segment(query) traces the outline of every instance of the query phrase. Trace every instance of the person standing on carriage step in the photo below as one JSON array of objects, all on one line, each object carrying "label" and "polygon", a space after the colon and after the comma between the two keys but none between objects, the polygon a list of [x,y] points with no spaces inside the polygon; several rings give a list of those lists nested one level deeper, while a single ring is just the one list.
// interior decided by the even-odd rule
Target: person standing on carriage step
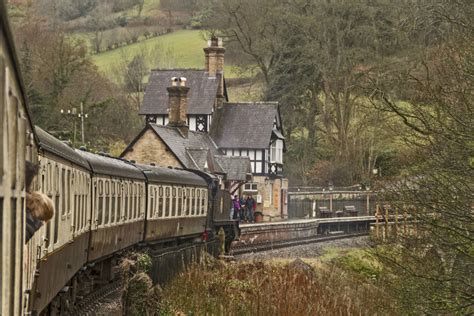
[{"label": "person standing on carriage step", "polygon": [[36,231],[40,229],[43,223],[47,223],[53,216],[54,212],[54,205],[51,199],[46,195],[38,191],[31,191],[32,182],[38,171],[38,166],[28,161],[26,161],[25,170],[25,180],[26,202],[26,226],[25,243],[27,243],[32,237]]}]

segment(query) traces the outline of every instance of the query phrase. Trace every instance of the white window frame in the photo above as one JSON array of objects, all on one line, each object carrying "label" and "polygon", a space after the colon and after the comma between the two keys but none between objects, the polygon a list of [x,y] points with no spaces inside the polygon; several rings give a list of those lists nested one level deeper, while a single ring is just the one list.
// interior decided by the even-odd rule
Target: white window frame
[{"label": "white window frame", "polygon": [[244,183],[244,192],[258,192],[258,183],[254,182]]},{"label": "white window frame", "polygon": [[271,144],[270,149],[270,162],[273,163],[277,163],[282,164],[283,162],[283,141],[279,139],[277,139]]}]

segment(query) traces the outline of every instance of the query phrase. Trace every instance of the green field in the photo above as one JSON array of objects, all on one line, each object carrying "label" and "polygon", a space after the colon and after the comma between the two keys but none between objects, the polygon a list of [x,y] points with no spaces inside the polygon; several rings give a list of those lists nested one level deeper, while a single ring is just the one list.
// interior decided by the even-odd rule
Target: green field
[{"label": "green field", "polygon": [[[119,61],[125,56],[130,57],[142,53],[149,59],[148,62],[153,64],[152,60],[159,59],[163,64],[167,64],[171,67],[176,68],[204,68],[204,57],[203,48],[207,45],[200,31],[194,30],[182,30],[157,37],[152,38],[133,44],[129,45],[110,51],[105,52],[92,56],[92,61],[100,68],[98,69],[106,74],[111,70],[110,66]],[[162,55],[160,56],[149,55],[153,53]],[[149,65],[153,68],[161,65]]]},{"label": "green field", "polygon": [[[116,65],[126,60],[129,61],[136,55],[142,53],[145,57],[147,64],[150,68],[188,68],[203,69],[205,61],[203,49],[207,44],[202,31],[196,30],[181,30],[172,33],[152,38],[116,49],[91,56],[93,62],[98,66],[99,70],[112,80],[115,78],[115,73]],[[234,65],[226,64],[225,69],[226,78],[234,78],[243,75],[236,70]]]}]

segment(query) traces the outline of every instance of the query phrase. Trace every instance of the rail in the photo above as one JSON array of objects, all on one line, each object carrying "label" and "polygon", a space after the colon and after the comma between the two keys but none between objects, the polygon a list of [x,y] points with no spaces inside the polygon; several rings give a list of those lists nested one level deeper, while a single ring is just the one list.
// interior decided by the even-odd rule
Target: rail
[{"label": "rail", "polygon": [[255,252],[259,252],[283,248],[297,246],[306,244],[323,242],[340,239],[351,238],[369,235],[369,232],[363,232],[361,233],[341,233],[326,235],[319,235],[312,237],[299,238],[295,239],[278,241],[268,241],[256,243],[248,244],[240,244],[234,247],[231,247],[230,254],[235,256],[247,253]]}]

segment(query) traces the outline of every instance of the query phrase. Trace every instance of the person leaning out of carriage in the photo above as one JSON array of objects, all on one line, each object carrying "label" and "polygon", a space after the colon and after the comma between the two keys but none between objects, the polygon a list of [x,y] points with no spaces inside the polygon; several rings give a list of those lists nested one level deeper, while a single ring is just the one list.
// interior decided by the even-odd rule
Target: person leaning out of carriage
[{"label": "person leaning out of carriage", "polygon": [[25,243],[29,241],[37,230],[45,223],[46,223],[53,217],[54,211],[54,205],[51,199],[46,195],[38,191],[31,191],[32,182],[38,171],[37,165],[27,161],[25,168],[25,178],[26,200],[26,230]]}]

